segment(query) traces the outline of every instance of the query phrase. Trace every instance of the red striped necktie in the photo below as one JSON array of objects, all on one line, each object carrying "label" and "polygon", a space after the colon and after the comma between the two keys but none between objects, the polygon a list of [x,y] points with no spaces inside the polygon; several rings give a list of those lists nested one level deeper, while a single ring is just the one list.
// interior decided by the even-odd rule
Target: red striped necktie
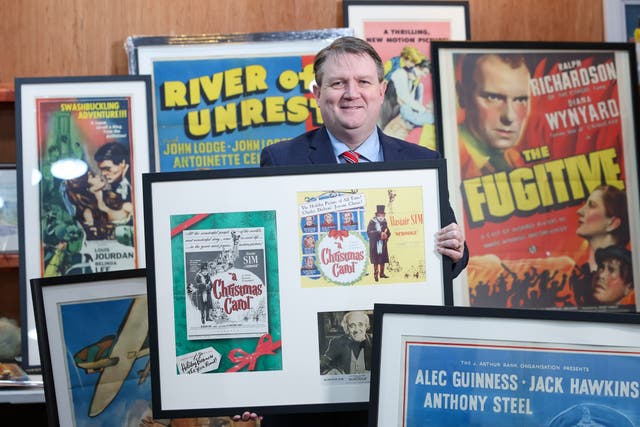
[{"label": "red striped necktie", "polygon": [[360,157],[358,153],[354,151],[346,151],[341,154],[347,163],[358,163]]}]

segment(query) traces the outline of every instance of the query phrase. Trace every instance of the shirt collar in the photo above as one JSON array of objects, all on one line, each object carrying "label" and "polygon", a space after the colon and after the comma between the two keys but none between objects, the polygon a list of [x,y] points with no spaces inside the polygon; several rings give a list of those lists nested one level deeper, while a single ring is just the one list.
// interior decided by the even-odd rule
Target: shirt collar
[{"label": "shirt collar", "polygon": [[[382,148],[379,139],[377,129],[376,127],[372,133],[356,150],[360,155],[365,157],[368,161],[373,162],[383,161]],[[331,143],[334,154],[338,163],[342,163],[340,156],[343,152],[351,150],[347,145],[340,141],[326,128]]]}]

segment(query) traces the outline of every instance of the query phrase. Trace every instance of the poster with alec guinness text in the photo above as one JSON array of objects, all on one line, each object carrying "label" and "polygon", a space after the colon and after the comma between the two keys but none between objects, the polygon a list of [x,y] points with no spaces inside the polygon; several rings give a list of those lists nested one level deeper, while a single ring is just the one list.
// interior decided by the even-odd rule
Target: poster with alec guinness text
[{"label": "poster with alec guinness text", "polygon": [[580,309],[615,311],[635,311],[637,304],[634,284],[639,280],[638,229],[633,220],[638,214],[638,176],[636,158],[634,114],[637,98],[628,49],[600,45],[588,49],[580,45],[561,49],[556,47],[529,49],[520,44],[509,46],[485,43],[449,48],[437,43],[439,95],[442,100],[441,124],[445,155],[449,165],[449,182],[453,205],[471,250],[470,262],[461,284],[458,304],[491,307]]},{"label": "poster with alec guinness text", "polygon": [[640,365],[640,352],[636,349],[582,347],[578,345],[554,345],[492,341],[486,341],[405,336],[402,340],[404,358],[401,370],[404,386],[401,398],[402,403],[398,425],[404,427],[427,425],[436,427],[453,425],[546,427],[577,426],[603,426],[632,427],[640,424],[640,380],[630,373],[637,372]]}]

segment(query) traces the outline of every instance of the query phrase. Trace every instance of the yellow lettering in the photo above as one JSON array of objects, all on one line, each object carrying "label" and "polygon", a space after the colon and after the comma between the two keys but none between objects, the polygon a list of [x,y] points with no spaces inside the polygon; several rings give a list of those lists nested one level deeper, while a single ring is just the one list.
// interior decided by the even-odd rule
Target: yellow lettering
[{"label": "yellow lettering", "polygon": [[163,107],[168,108],[183,107],[187,106],[186,95],[187,89],[184,83],[177,81],[167,81],[162,84],[162,91],[164,95],[164,100]]},{"label": "yellow lettering", "polygon": [[284,110],[284,97],[267,97],[265,100],[267,122],[272,123],[283,123],[286,118]]},{"label": "yellow lettering", "polygon": [[252,125],[259,125],[264,123],[265,121],[262,115],[263,113],[263,105],[259,99],[253,98],[243,100],[240,104],[241,118],[242,127],[248,127]]},{"label": "yellow lettering", "polygon": [[215,122],[215,132],[218,134],[222,133],[228,130],[236,130],[238,122],[237,117],[236,103],[230,103],[224,106],[218,106],[214,108]]},{"label": "yellow lettering", "polygon": [[502,172],[466,180],[462,182],[463,198],[471,225],[476,227],[489,218],[498,221],[503,220],[517,212],[528,213],[538,210],[546,211],[550,208],[561,208],[570,202],[581,202],[599,185],[606,184],[621,188],[625,187],[621,177],[621,170],[615,149],[610,148],[603,150],[538,164],[530,168],[518,168],[508,173]]},{"label": "yellow lettering", "polygon": [[211,118],[209,110],[204,109],[204,110],[195,111],[191,111],[187,113],[187,131],[190,136],[195,137],[201,137],[207,135],[211,130]]},{"label": "yellow lettering", "polygon": [[266,82],[267,73],[265,68],[260,65],[251,65],[246,67],[246,89],[247,93],[252,93],[258,91],[263,91],[268,89]]},{"label": "yellow lettering", "polygon": [[243,94],[244,88],[242,79],[243,75],[242,68],[233,68],[225,71],[225,96],[228,98],[234,96]]}]

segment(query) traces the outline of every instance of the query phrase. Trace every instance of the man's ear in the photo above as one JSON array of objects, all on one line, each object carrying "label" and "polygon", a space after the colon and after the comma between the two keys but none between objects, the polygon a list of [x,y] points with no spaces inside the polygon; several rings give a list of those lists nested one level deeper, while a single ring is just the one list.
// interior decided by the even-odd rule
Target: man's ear
[{"label": "man's ear", "polygon": [[310,89],[312,92],[315,98],[318,99],[320,95],[320,88],[316,81],[314,79],[310,84]]}]

